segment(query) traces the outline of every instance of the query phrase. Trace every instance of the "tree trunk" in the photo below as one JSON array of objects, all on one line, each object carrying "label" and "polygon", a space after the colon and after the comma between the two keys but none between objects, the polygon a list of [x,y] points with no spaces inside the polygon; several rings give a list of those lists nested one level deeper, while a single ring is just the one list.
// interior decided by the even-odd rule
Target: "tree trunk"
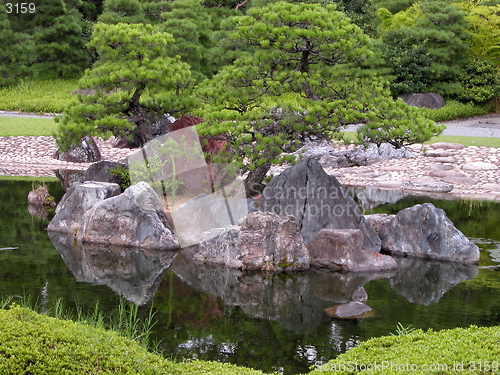
[{"label": "tree trunk", "polygon": [[257,166],[253,171],[250,171],[244,182],[245,186],[245,189],[247,197],[250,197],[257,194],[260,194],[262,189],[261,190],[262,182],[265,177],[271,166],[271,163],[267,162],[261,166]]},{"label": "tree trunk", "polygon": [[149,128],[147,119],[145,114],[139,102],[139,100],[143,90],[145,89],[145,83],[142,83],[135,91],[132,97],[129,102],[129,108],[130,112],[134,115],[134,122],[138,129],[141,139],[142,146],[153,138]]}]

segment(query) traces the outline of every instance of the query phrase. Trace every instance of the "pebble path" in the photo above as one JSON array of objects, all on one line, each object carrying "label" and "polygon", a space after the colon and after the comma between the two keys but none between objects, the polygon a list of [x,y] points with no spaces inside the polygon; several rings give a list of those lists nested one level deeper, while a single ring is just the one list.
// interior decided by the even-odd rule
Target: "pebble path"
[{"label": "pebble path", "polygon": [[412,145],[410,148],[415,157],[404,159],[396,159],[381,161],[365,166],[327,170],[327,173],[335,175],[343,185],[356,186],[372,186],[381,188],[402,189],[405,182],[420,183],[445,183],[452,184],[453,188],[448,194],[456,197],[495,200],[500,200],[500,149],[474,146],[458,149],[426,148],[421,145]]},{"label": "pebble path", "polygon": [[[427,150],[421,145],[412,145],[410,148],[415,157],[408,159],[396,159],[379,161],[366,166],[333,169],[325,167],[326,172],[337,177],[344,186],[371,186],[383,189],[403,189],[406,182],[421,183],[437,182],[453,184],[453,189],[445,195],[452,197],[465,197],[479,199],[500,200],[500,149],[472,146],[465,148],[451,144],[443,144],[441,149],[432,144]],[[61,161],[51,158],[56,150],[55,140],[49,136],[30,137],[0,137],[0,175],[15,176],[54,177],[57,169],[86,170],[91,163],[74,163]],[[97,139],[103,160],[121,161],[135,150],[112,148],[113,140],[104,141]],[[272,171],[275,175],[282,171],[284,167],[274,167]],[[347,149],[355,147],[351,146],[336,146],[340,149]]]},{"label": "pebble path", "polygon": [[[20,136],[16,137],[0,137],[0,175],[13,176],[48,177],[55,177],[55,171],[61,169],[85,171],[91,163],[75,163],[56,160],[52,157],[57,149],[54,138],[47,136]],[[122,160],[134,151],[130,149],[120,149],[112,147],[113,139],[105,141],[98,139],[96,141],[100,150],[103,160],[116,161]]]}]

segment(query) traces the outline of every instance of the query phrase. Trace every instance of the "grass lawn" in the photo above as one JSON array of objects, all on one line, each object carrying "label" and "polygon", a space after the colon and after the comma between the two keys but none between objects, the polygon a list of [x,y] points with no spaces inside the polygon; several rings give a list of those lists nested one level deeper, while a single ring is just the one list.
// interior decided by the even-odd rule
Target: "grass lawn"
[{"label": "grass lawn", "polygon": [[0,117],[0,136],[50,136],[57,130],[58,124],[53,119],[49,118],[45,119],[33,118],[9,117]]},{"label": "grass lawn", "polygon": [[77,80],[37,80],[23,79],[15,86],[0,88],[0,110],[41,113],[45,112],[50,113],[61,113],[73,98],[72,92],[78,87]]}]

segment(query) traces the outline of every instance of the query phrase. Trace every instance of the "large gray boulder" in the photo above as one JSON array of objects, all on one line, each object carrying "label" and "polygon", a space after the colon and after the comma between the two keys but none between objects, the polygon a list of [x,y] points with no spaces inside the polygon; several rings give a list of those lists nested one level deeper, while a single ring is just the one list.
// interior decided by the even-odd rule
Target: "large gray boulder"
[{"label": "large gray boulder", "polygon": [[85,182],[80,184],[76,183],[71,186],[61,200],[56,208],[54,217],[48,225],[47,230],[50,231],[75,234],[82,225],[85,212],[91,209],[94,204],[103,200],[120,194],[120,188],[117,184],[101,182]]},{"label": "large gray boulder", "polygon": [[254,212],[244,217],[239,226],[233,225],[225,228],[213,229],[203,234],[198,253],[194,255],[195,260],[206,263],[223,265],[230,268],[271,271],[276,272],[309,269],[310,259],[308,250],[296,225],[292,218],[282,218],[275,214],[270,213]]},{"label": "large gray boulder", "polygon": [[400,96],[401,99],[410,106],[422,107],[432,109],[438,109],[444,106],[445,104],[444,98],[439,94],[435,93],[409,93]]},{"label": "large gray boulder", "polygon": [[311,262],[311,266],[324,267],[346,271],[358,272],[388,270],[397,268],[397,263],[389,256],[363,249],[363,233],[358,229],[322,229],[315,238],[308,246]]},{"label": "large gray boulder", "polygon": [[84,242],[162,250],[170,250],[177,249],[179,245],[172,225],[165,216],[161,202],[154,190],[146,182],[140,182],[126,189],[124,193],[117,196],[96,202],[84,215],[82,224],[77,233],[77,240]]},{"label": "large gray boulder", "polygon": [[377,235],[364,218],[358,206],[335,177],[327,174],[316,159],[311,158],[305,158],[272,179],[264,189],[258,210],[265,212],[272,212],[282,216],[294,215],[297,225],[306,243],[312,242],[321,229],[360,229],[363,234],[363,248],[374,251],[379,252],[381,243]]},{"label": "large gray boulder", "polygon": [[463,233],[459,231],[447,217],[444,210],[437,208],[429,202],[399,211],[394,219],[380,227],[379,235],[382,240],[382,249],[390,253],[416,257],[468,263],[479,263],[479,248],[468,240]]}]

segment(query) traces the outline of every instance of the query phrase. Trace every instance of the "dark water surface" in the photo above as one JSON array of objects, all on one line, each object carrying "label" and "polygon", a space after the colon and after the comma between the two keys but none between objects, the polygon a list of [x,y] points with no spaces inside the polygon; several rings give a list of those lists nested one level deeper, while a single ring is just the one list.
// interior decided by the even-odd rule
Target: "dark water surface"
[{"label": "dark water surface", "polygon": [[[51,216],[44,218],[29,215],[26,196],[32,188],[32,181],[0,180],[0,248],[19,247],[15,250],[0,250],[0,296],[30,296],[37,301],[41,311],[49,309],[60,298],[68,308],[75,308],[75,302],[92,310],[98,300],[102,312],[111,313],[118,308],[120,296],[141,305],[141,312],[145,314],[152,304],[157,317],[156,338],[161,340],[160,348],[175,359],[191,358],[224,361],[256,368],[268,372],[275,370],[288,374],[305,373],[317,361],[323,362],[369,338],[396,332],[397,324],[425,329],[464,327],[471,325],[488,326],[500,324],[500,268],[494,267],[500,264],[500,204],[491,202],[450,201],[408,196],[394,203],[377,207],[364,201],[368,193],[359,201],[374,212],[393,213],[418,203],[431,202],[446,211],[448,216],[465,235],[473,239],[482,249],[479,267],[460,264],[399,259],[400,267],[398,272],[362,274],[344,274],[315,270],[292,275],[266,275],[213,268],[189,263],[183,255],[170,252],[161,253],[119,248],[92,246],[78,248],[64,238],[49,238],[45,230]],[[356,320],[342,320],[329,317],[324,310],[352,300],[352,294],[363,286],[368,296],[368,305],[376,312],[375,316]],[[59,200],[64,193],[58,182],[51,182],[48,190]]]}]

